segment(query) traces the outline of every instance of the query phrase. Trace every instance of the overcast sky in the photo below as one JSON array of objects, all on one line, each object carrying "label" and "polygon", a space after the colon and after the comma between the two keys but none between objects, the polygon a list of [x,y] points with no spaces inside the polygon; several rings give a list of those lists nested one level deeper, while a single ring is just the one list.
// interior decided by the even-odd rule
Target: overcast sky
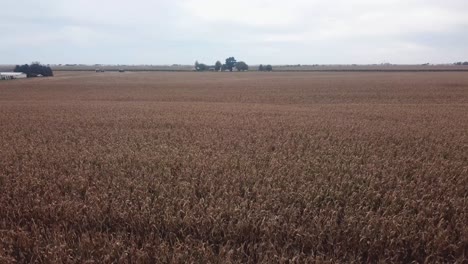
[{"label": "overcast sky", "polygon": [[428,62],[441,63],[468,60],[468,0],[264,0],[179,0],[175,1],[143,0],[78,0],[74,1],[54,0],[0,0],[0,64],[28,63],[35,60],[45,63],[64,63],[155,64],[191,64],[196,60],[210,64],[230,56],[234,56],[251,64],[265,63],[276,64],[360,64],[390,62],[407,64]]}]

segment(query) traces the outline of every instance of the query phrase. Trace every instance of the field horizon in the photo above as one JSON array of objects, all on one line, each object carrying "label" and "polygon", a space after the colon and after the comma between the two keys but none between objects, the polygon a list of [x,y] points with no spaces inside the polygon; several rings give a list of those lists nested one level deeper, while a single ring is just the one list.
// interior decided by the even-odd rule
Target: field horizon
[{"label": "field horizon", "polygon": [[[468,65],[456,65],[448,64],[272,64],[274,71],[281,72],[463,72],[468,71]],[[59,72],[74,71],[95,71],[98,69],[108,71],[116,71],[123,70],[133,72],[185,72],[190,72],[194,70],[194,65],[190,64],[157,65],[137,64],[50,64],[51,68],[55,71]],[[16,65],[0,64],[0,71],[13,71]],[[258,71],[259,64],[249,64],[249,70],[254,72]]]}]

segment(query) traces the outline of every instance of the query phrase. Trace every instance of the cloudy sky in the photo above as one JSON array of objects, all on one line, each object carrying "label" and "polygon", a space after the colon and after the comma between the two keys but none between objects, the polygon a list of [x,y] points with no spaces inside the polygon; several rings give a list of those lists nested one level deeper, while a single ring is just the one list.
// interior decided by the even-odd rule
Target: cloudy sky
[{"label": "cloudy sky", "polygon": [[265,63],[276,64],[360,64],[390,62],[407,64],[428,62],[441,63],[468,60],[468,0],[236,0],[232,1],[212,0],[179,0],[175,1],[147,0],[79,0],[75,1],[53,0],[0,0],[0,64],[12,64],[25,63],[37,60],[43,63],[64,63],[155,64],[191,64],[196,60],[210,64],[232,55],[251,64]]}]

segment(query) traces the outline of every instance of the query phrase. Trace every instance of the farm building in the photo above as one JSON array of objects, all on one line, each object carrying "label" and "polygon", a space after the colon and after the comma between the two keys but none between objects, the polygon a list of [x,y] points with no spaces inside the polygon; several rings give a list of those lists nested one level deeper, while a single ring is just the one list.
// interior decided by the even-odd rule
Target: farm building
[{"label": "farm building", "polygon": [[0,72],[0,80],[5,80],[18,79],[27,78],[27,75],[25,73],[17,72]]}]

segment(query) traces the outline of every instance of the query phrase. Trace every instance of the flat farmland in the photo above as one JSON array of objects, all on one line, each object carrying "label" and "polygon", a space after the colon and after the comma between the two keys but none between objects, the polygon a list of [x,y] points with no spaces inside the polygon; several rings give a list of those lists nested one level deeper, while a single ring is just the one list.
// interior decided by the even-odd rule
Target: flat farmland
[{"label": "flat farmland", "polygon": [[449,262],[467,263],[468,254],[468,74],[463,72],[399,73],[320,72],[222,73],[128,72],[124,73],[56,72],[56,77],[7,81],[0,82],[0,263],[192,263],[363,262],[372,263]]}]

